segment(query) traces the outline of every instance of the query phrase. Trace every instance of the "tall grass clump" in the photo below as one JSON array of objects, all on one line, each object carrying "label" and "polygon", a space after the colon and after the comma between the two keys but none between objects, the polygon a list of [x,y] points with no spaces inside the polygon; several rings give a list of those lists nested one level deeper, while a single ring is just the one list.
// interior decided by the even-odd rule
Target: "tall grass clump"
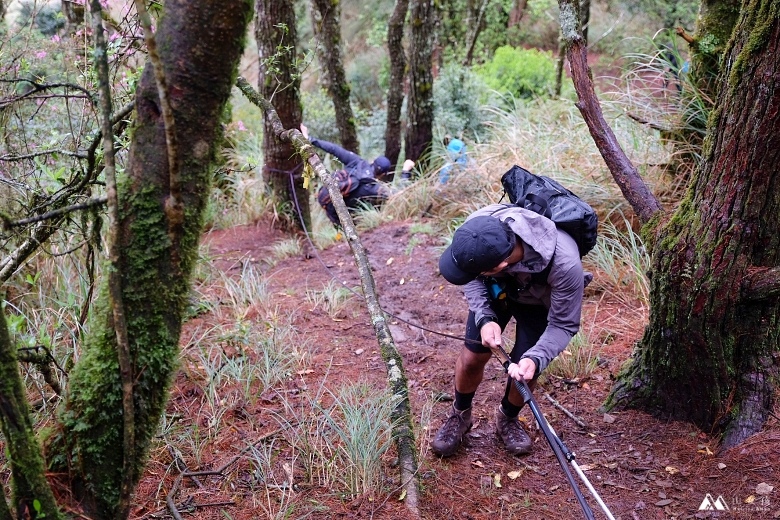
[{"label": "tall grass clump", "polygon": [[327,440],[331,453],[336,454],[343,472],[338,477],[345,493],[352,498],[366,494],[373,494],[380,490],[382,479],[382,457],[392,445],[391,424],[391,414],[397,403],[386,391],[378,390],[366,383],[360,382],[340,388],[331,394],[334,402],[330,407],[324,407],[320,410],[329,429]]},{"label": "tall grass clump", "polygon": [[565,350],[561,354],[551,361],[545,373],[547,377],[552,376],[558,377],[567,380],[578,380],[587,379],[597,369],[598,355],[598,351],[585,333],[581,331],[573,337]]},{"label": "tall grass clump", "polygon": [[306,294],[306,300],[312,307],[312,309],[321,309],[329,315],[334,320],[344,312],[350,300],[355,296],[354,292],[340,283],[332,279],[325,284],[321,290],[307,289]]},{"label": "tall grass clump", "polygon": [[377,389],[368,383],[359,381],[340,386],[332,390],[327,387],[329,367],[324,367],[325,375],[317,389],[311,389],[299,401],[284,400],[285,412],[275,416],[307,480],[313,484],[331,489],[338,496],[349,499],[359,496],[374,496],[383,491],[385,456],[393,444],[391,414],[398,402],[384,389]]},{"label": "tall grass clump", "polygon": [[645,304],[649,305],[649,282],[647,275],[650,265],[650,256],[639,236],[632,228],[631,223],[620,211],[616,211],[610,218],[600,224],[600,235],[596,246],[586,258],[599,270],[600,276],[596,277],[593,283],[610,292],[619,299],[636,299]]},{"label": "tall grass clump", "polygon": [[676,177],[679,185],[683,184],[701,161],[701,151],[708,118],[715,101],[705,86],[714,83],[714,78],[696,78],[691,69],[688,53],[676,45],[677,37],[669,31],[661,31],[652,38],[636,39],[638,47],[647,50],[627,54],[625,58],[630,62],[618,85],[609,95],[624,113],[628,115],[635,125],[641,125],[658,133],[665,153],[659,154],[654,162]]}]

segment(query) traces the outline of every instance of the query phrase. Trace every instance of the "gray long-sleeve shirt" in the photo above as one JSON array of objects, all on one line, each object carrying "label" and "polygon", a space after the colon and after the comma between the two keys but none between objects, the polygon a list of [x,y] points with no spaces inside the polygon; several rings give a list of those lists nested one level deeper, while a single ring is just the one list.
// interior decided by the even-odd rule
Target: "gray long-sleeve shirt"
[{"label": "gray long-sleeve shirt", "polygon": [[[537,368],[540,372],[559,354],[564,350],[573,336],[579,331],[584,288],[592,279],[592,274],[584,272],[576,243],[568,234],[559,230],[552,221],[536,213],[519,207],[494,204],[483,208],[471,214],[467,219],[482,215],[489,215],[506,222],[522,241],[525,252],[522,260],[508,267],[494,277],[513,277],[521,287],[530,281],[531,274],[543,272],[552,261],[546,285],[531,285],[528,290],[520,293],[512,300],[520,303],[546,306],[549,310],[547,327],[538,341],[524,356],[535,358],[540,363]],[[477,324],[485,316],[497,316],[490,306],[491,302],[486,286],[480,278],[464,285],[464,291],[470,310],[474,312]]]}]

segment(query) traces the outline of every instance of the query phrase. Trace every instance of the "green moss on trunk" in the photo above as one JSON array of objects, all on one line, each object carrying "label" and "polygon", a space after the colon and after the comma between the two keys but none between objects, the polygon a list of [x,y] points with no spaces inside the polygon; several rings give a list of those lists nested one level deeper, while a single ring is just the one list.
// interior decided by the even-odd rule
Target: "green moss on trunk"
[{"label": "green moss on trunk", "polygon": [[[62,518],[51,490],[45,477],[43,456],[33,429],[26,397],[26,391],[20,374],[16,350],[10,338],[5,317],[4,309],[0,308],[0,422],[11,467],[12,501],[16,508],[17,518],[45,518],[57,520]],[[0,518],[11,518],[4,494],[0,492]]]},{"label": "green moss on trunk", "polygon": [[118,263],[134,376],[135,428],[135,448],[132,453],[122,453],[123,435],[122,392],[111,308],[105,284],[91,315],[90,335],[85,339],[82,357],[73,372],[61,420],[63,442],[53,445],[52,461],[69,459],[81,476],[77,488],[92,516],[98,519],[116,518],[123,467],[131,467],[133,484],[140,479],[151,440],[167,401],[169,384],[176,365],[181,324],[192,268],[196,260],[203,211],[206,205],[219,131],[219,119],[229,96],[244,43],[246,27],[252,12],[252,0],[206,0],[199,2],[172,0],[165,2],[165,11],[156,36],[176,120],[184,223],[172,227],[166,216],[165,205],[170,193],[166,142],[152,66],[146,66],[137,94],[137,114],[128,168],[118,187],[120,210],[119,236],[121,255]]}]

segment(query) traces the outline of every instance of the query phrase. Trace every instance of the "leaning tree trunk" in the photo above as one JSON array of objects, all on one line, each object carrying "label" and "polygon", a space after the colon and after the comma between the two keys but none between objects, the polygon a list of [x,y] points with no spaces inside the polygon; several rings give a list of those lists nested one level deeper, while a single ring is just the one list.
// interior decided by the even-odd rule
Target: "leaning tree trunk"
[{"label": "leaning tree trunk", "polygon": [[387,41],[390,64],[390,78],[387,99],[387,121],[385,133],[385,155],[395,166],[400,155],[402,130],[401,125],[401,117],[404,94],[406,71],[406,58],[403,41],[405,22],[408,10],[409,0],[397,0],[394,10],[388,23]]},{"label": "leaning tree trunk", "polygon": [[[298,128],[302,121],[302,108],[300,98],[300,75],[295,65],[297,40],[295,8],[293,0],[258,0],[256,8],[255,33],[260,61],[260,72],[258,82],[258,89],[262,97],[271,101],[283,124],[288,128]],[[264,119],[263,145],[264,161],[263,177],[272,190],[274,198],[282,207],[289,219],[287,223],[300,232],[311,229],[309,191],[303,187],[303,162],[296,156],[294,148],[288,143],[278,140],[269,121]]]},{"label": "leaning tree trunk", "polygon": [[311,0],[312,8],[313,29],[318,41],[317,52],[320,63],[325,72],[325,83],[334,107],[336,127],[339,131],[341,146],[359,155],[359,145],[356,120],[350,102],[351,89],[347,81],[342,59],[342,47],[340,19],[341,17],[340,0]]},{"label": "leaning tree trunk", "polygon": [[[176,123],[179,166],[178,178],[169,169],[165,127],[152,65],[146,66],[137,91],[137,110],[128,168],[118,187],[120,220],[117,234],[121,253],[118,263],[133,372],[135,408],[135,451],[123,454],[122,390],[112,312],[105,288],[94,308],[89,336],[85,338],[83,353],[71,376],[62,418],[62,439],[73,451],[64,453],[48,452],[49,460],[69,457],[81,480],[73,485],[76,492],[83,495],[92,519],[117,519],[117,505],[124,468],[131,467],[136,485],[146,461],[149,445],[167,401],[170,378],[177,364],[180,331],[188,295],[190,275],[195,262],[212,173],[210,165],[216,154],[215,145],[220,131],[219,118],[230,95],[237,64],[244,46],[246,29],[252,13],[251,0],[167,0],[156,37]],[[172,192],[177,192],[185,214],[179,220],[169,204]],[[51,450],[63,449],[63,443],[53,442]]]},{"label": "leaning tree trunk", "polygon": [[410,70],[410,89],[407,110],[407,129],[405,142],[406,158],[416,161],[423,159],[429,150],[433,139],[433,118],[434,117],[432,59],[434,31],[431,29],[434,17],[434,7],[433,0],[413,0],[411,17]]},{"label": "leaning tree trunk", "polygon": [[655,243],[651,276],[651,303],[650,322],[629,367],[622,373],[607,405],[632,405],[658,410],[668,416],[692,421],[706,431],[724,432],[723,447],[733,446],[759,430],[770,413],[777,382],[777,353],[780,346],[780,228],[780,24],[775,0],[754,0],[745,4],[728,51],[721,89],[710,126],[702,164],[683,203]]}]

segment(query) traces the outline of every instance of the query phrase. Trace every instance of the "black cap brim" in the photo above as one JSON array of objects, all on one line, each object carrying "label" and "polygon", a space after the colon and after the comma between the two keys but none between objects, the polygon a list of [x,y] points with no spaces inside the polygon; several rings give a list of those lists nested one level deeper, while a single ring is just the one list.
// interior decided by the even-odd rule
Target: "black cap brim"
[{"label": "black cap brim", "polygon": [[451,250],[452,246],[449,246],[442,254],[439,261],[439,271],[446,280],[454,285],[464,285],[472,281],[477,278],[478,274],[471,273],[461,270],[456,264]]}]

